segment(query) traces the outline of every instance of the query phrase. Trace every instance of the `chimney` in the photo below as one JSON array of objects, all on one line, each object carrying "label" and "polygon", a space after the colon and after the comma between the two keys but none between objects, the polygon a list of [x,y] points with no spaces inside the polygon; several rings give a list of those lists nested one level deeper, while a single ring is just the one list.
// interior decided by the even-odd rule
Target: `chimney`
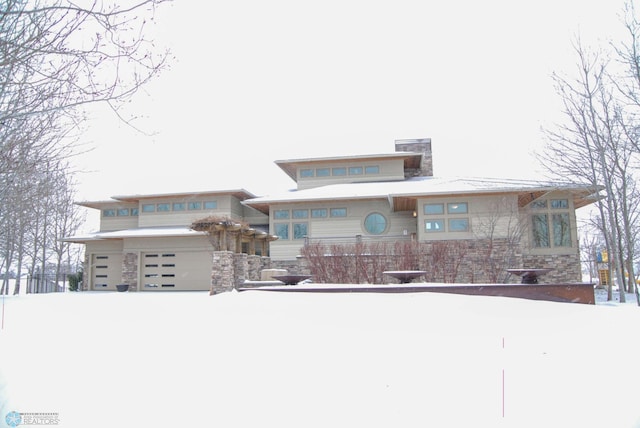
[{"label": "chimney", "polygon": [[432,153],[431,138],[422,138],[418,139],[409,139],[395,140],[395,152],[413,152],[422,154],[422,160],[419,169],[405,170],[405,174],[407,177],[416,176],[433,176],[433,162]]}]

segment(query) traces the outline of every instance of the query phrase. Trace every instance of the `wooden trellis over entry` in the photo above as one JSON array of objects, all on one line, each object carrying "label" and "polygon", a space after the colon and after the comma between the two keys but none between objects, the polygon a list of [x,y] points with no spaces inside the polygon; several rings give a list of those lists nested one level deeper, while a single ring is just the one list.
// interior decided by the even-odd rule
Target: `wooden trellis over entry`
[{"label": "wooden trellis over entry", "polygon": [[260,246],[262,256],[269,256],[269,242],[279,239],[278,237],[252,228],[246,223],[233,220],[227,218],[211,217],[203,219],[192,222],[191,229],[208,233],[209,239],[215,251],[231,251],[235,253],[242,253],[242,243],[247,243],[247,254],[252,255],[256,255],[256,245]]}]

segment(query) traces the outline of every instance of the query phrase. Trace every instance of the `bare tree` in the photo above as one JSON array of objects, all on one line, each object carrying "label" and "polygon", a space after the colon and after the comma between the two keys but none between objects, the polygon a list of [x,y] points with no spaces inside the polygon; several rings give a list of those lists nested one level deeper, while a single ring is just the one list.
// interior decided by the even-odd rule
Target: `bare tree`
[{"label": "bare tree", "polygon": [[476,240],[483,244],[482,258],[477,265],[486,266],[489,282],[498,283],[505,282],[508,276],[507,269],[513,267],[519,261],[518,254],[526,223],[518,211],[518,207],[507,198],[503,197],[490,205],[487,211],[474,223],[474,233]]},{"label": "bare tree", "polygon": [[[155,8],[166,0],[101,1],[95,0],[78,3],[65,0],[0,0],[0,185],[0,226],[1,264],[6,273],[16,264],[19,273],[24,265],[34,272],[37,266],[43,273],[52,254],[58,258],[67,251],[57,240],[77,224],[77,213],[73,213],[67,196],[72,195],[71,171],[65,162],[74,152],[73,144],[85,118],[84,107],[91,103],[106,103],[118,117],[130,123],[131,116],[123,114],[122,106],[145,84],[166,68],[168,52],[157,48],[146,35],[147,28],[153,23]],[[15,291],[19,291],[19,279]]]},{"label": "bare tree", "polygon": [[[565,122],[556,125],[555,129],[546,129],[549,142],[540,156],[543,164],[554,177],[578,179],[592,185],[604,185],[607,198],[597,200],[597,207],[600,217],[600,226],[619,284],[624,284],[625,254],[624,238],[630,214],[628,210],[629,187],[626,173],[631,159],[630,143],[625,132],[625,117],[621,113],[621,106],[615,95],[610,76],[607,72],[608,60],[601,52],[589,53],[578,40],[574,46],[577,57],[577,77],[573,78],[554,74],[556,89],[563,103]],[[625,302],[624,286],[621,286],[620,301]],[[611,299],[613,289],[609,286],[609,298]]]}]

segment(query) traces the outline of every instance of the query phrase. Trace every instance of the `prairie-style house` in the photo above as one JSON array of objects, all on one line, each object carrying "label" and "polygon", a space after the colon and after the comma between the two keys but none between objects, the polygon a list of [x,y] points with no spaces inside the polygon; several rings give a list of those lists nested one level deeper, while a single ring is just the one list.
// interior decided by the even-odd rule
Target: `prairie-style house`
[{"label": "prairie-style house", "polygon": [[[464,259],[453,282],[489,282],[486,265],[487,253],[508,255],[508,267],[554,268],[545,279],[558,282],[580,282],[580,265],[575,210],[595,201],[600,188],[581,184],[479,178],[433,177],[431,139],[396,140],[394,153],[284,160],[275,162],[297,184],[295,189],[268,196],[257,197],[245,190],[221,190],[206,192],[119,196],[106,201],[82,202],[81,206],[101,210],[100,231],[65,239],[86,244],[86,290],[114,290],[117,283],[128,283],[131,290],[144,291],[179,290],[209,290],[220,277],[215,274],[219,270],[232,271],[234,286],[245,280],[258,280],[260,270],[266,268],[285,268],[293,272],[309,269],[302,256],[305,246],[346,244],[358,242],[399,244],[404,242],[422,245],[428,253],[443,243],[464,247]],[[193,226],[196,221],[219,218],[237,226],[223,246],[212,240],[214,228],[207,231]],[[227,262],[217,253],[232,253]]]}]

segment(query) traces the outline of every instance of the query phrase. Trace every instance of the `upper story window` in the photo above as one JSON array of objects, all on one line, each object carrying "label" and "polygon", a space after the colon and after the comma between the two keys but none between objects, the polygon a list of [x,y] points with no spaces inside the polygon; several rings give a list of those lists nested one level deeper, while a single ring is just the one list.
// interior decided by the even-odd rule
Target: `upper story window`
[{"label": "upper story window", "polygon": [[148,213],[149,212],[155,212],[156,206],[155,208],[155,204],[143,204],[142,207],[142,212]]},{"label": "upper story window", "polygon": [[173,203],[172,206],[173,211],[184,211],[186,207],[185,203]]},{"label": "upper story window", "polygon": [[139,214],[139,212],[138,208],[131,208],[131,216],[138,216]]},{"label": "upper story window", "polygon": [[156,206],[157,211],[160,212],[165,212],[170,211],[170,204],[168,203],[158,203]]},{"label": "upper story window", "polygon": [[301,169],[300,172],[300,177],[302,178],[306,178],[313,177],[314,175],[314,170],[312,169]]},{"label": "upper story window", "polygon": [[330,216],[333,217],[346,217],[347,215],[347,209],[345,208],[331,208],[330,212]]},{"label": "upper story window", "polygon": [[346,167],[335,167],[337,168],[332,168],[332,175],[335,176],[344,176],[347,174],[347,170]]},{"label": "upper story window", "polygon": [[119,208],[117,211],[117,215],[120,216],[129,216],[130,211],[129,210],[128,208]]},{"label": "upper story window", "polygon": [[114,209],[105,209],[101,212],[103,213],[103,217],[115,217],[116,215],[116,210]]},{"label": "upper story window", "polygon": [[366,175],[367,174],[379,174],[380,170],[380,167],[376,165],[371,165],[373,166],[366,166],[364,171]]},{"label": "upper story window", "polygon": [[196,201],[192,201],[188,203],[188,210],[198,210],[202,209],[202,202]]},{"label": "upper story window", "polygon": [[532,243],[534,247],[540,248],[561,247],[571,247],[571,228],[569,211],[569,201],[566,199],[551,199],[548,204],[546,200],[533,201],[530,205],[534,212],[531,217],[532,221]]},{"label": "upper story window", "polygon": [[362,175],[363,173],[363,168],[359,166],[355,167],[349,167],[349,175]]},{"label": "upper story window", "polygon": [[217,201],[205,201],[203,204],[204,209],[217,209],[218,206]]},{"label": "upper story window", "polygon": [[317,168],[315,171],[316,177],[325,177],[330,176],[330,169],[328,168]]}]

